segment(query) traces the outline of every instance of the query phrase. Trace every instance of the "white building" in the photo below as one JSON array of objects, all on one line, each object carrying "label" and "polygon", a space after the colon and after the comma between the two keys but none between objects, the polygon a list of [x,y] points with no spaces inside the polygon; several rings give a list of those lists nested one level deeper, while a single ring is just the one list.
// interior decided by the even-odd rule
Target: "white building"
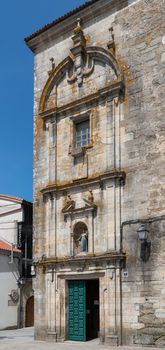
[{"label": "white building", "polygon": [[0,292],[0,308],[1,312],[0,325],[0,329],[11,328],[16,328],[24,326],[29,326],[33,325],[33,295],[30,271],[32,260],[32,203],[28,202],[21,198],[0,194],[0,283],[1,287]]},{"label": "white building", "polygon": [[11,244],[4,240],[0,238],[0,282],[1,286],[0,291],[1,295],[0,296],[0,308],[1,312],[0,323],[0,329],[11,328],[17,328],[18,326],[19,303],[20,295],[20,290],[18,286],[17,280],[19,275],[19,261],[21,257],[21,251],[15,248],[13,248]]}]

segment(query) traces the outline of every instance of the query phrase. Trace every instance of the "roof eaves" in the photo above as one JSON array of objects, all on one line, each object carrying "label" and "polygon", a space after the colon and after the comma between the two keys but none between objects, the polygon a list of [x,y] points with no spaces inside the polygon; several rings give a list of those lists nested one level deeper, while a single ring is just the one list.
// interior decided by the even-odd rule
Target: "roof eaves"
[{"label": "roof eaves", "polygon": [[2,199],[12,201],[19,203],[22,203],[23,202],[23,198],[22,198],[15,196],[8,195],[4,194],[0,194],[0,199]]},{"label": "roof eaves", "polygon": [[8,195],[6,194],[0,194],[0,199],[5,200],[11,201],[17,203],[24,204],[28,204],[32,205],[32,202],[26,200],[20,197]]},{"label": "roof eaves", "polygon": [[[11,249],[0,248],[0,251],[1,253],[6,252],[11,253]],[[22,253],[21,250],[17,249],[13,249],[13,253],[16,254],[21,254]]]},{"label": "roof eaves", "polygon": [[13,251],[13,253],[16,253],[21,254],[21,250],[17,248],[16,248],[11,244],[13,243],[8,242],[5,240],[4,239],[0,239],[0,252],[9,252]]},{"label": "roof eaves", "polygon": [[63,21],[73,15],[84,9],[93,4],[96,2],[100,1],[98,0],[92,0],[88,1],[76,8],[70,11],[62,16],[58,18],[41,28],[24,39],[24,40],[27,44],[28,42],[29,41],[34,38],[41,34],[55,25]]}]

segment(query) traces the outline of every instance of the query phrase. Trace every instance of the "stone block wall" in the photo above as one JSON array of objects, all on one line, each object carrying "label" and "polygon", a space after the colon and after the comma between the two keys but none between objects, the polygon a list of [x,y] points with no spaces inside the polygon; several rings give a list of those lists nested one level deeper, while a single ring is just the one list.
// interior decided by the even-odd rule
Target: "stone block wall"
[{"label": "stone block wall", "polygon": [[164,287],[165,276],[163,271],[165,270],[164,261],[164,236],[165,220],[160,218],[164,213],[164,183],[163,174],[165,173],[164,162],[164,124],[163,117],[164,105],[163,92],[165,88],[164,73],[165,69],[164,52],[164,23],[165,5],[163,1],[138,1],[127,9],[122,10],[116,17],[113,25],[116,33],[115,37],[118,42],[118,53],[124,67],[127,85],[124,112],[125,141],[122,147],[122,167],[126,169],[126,183],[123,193],[122,221],[141,219],[148,219],[156,216],[158,221],[148,224],[149,234],[148,238],[151,242],[151,252],[148,262],[143,262],[140,258],[140,243],[137,236],[137,230],[140,224],[124,226],[124,243],[123,248],[127,253],[126,269],[129,277],[123,277],[123,343],[133,342],[135,344],[165,346],[164,335],[165,331],[164,324],[164,312],[165,308]]}]

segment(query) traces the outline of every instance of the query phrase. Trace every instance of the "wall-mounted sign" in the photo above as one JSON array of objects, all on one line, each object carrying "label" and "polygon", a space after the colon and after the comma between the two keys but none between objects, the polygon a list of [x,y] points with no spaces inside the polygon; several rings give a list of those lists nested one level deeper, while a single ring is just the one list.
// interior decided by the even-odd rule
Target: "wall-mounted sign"
[{"label": "wall-mounted sign", "polygon": [[128,277],[128,271],[123,271],[123,277]]}]

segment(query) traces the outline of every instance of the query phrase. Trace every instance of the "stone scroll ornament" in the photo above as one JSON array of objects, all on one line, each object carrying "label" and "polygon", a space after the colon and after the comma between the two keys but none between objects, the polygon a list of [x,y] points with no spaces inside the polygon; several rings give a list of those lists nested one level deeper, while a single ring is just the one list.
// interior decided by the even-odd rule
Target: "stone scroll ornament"
[{"label": "stone scroll ornament", "polygon": [[72,57],[73,63],[72,71],[68,72],[67,73],[67,81],[70,83],[74,83],[77,79],[78,86],[81,86],[83,82],[83,78],[86,77],[92,73],[94,68],[94,60],[91,58],[89,56],[86,52],[86,40],[80,24],[80,19],[77,19],[77,25],[75,29],[74,30],[74,35],[72,36],[73,44],[73,48],[71,48]]}]

